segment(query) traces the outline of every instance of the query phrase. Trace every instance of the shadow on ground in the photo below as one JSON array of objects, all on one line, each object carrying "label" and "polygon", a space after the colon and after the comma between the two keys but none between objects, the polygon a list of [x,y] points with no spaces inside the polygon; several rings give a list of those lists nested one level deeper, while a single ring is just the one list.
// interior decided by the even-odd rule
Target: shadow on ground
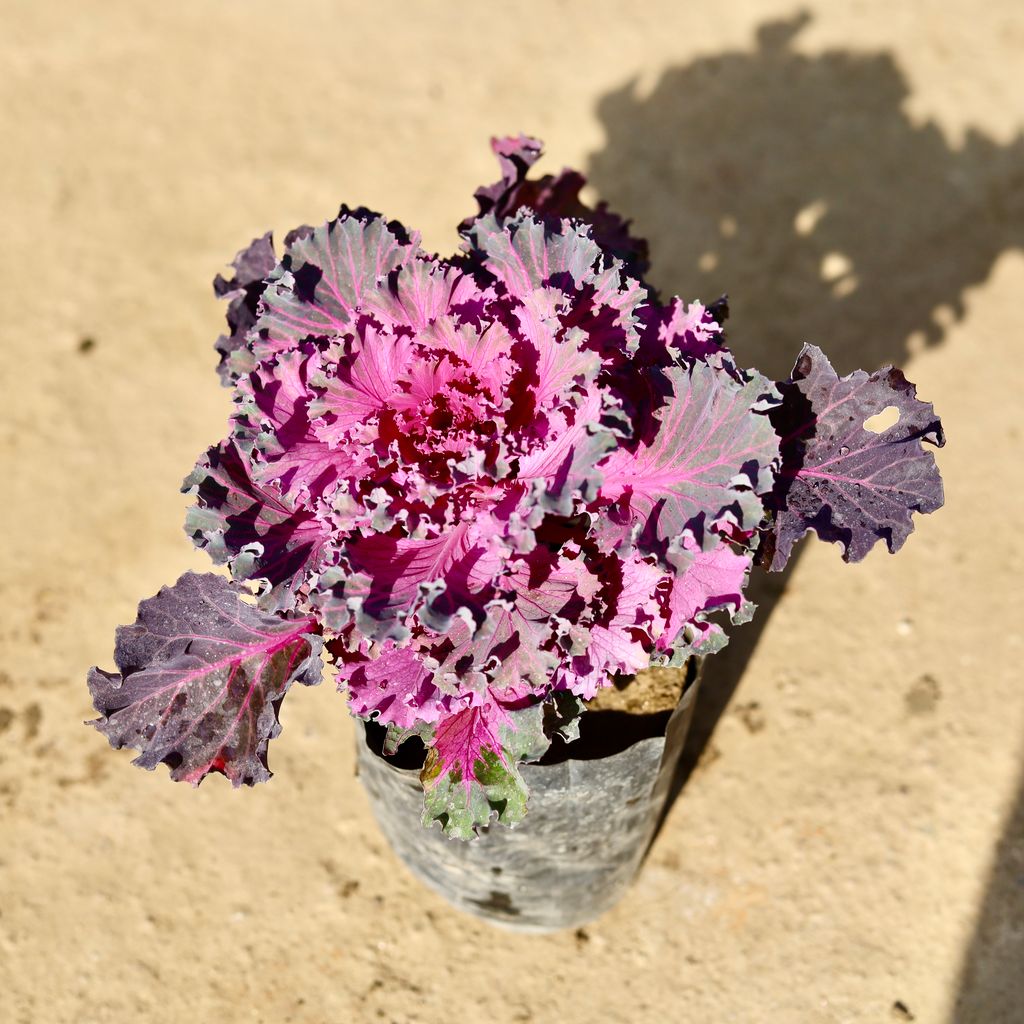
[{"label": "shadow on ground", "polygon": [[964,960],[957,998],[950,1024],[1018,1024],[1024,1017],[1020,993],[1021,976],[1024,971],[1024,776],[1016,799],[995,854],[994,865],[973,937]]},{"label": "shadow on ground", "polygon": [[1003,146],[971,128],[960,146],[951,146],[935,124],[914,124],[903,110],[910,88],[891,55],[835,50],[812,56],[800,55],[792,44],[809,19],[807,15],[761,27],[755,50],[703,58],[665,73],[650,94],[639,98],[633,83],[601,99],[598,110],[608,144],[591,158],[589,177],[600,197],[635,220],[636,230],[652,242],[653,283],[665,291],[708,301],[726,290],[731,298],[733,347],[744,361],[774,376],[785,376],[802,341],[821,344],[841,372],[905,361],[907,338],[917,335],[925,345],[941,342],[946,322],[961,314],[963,291],[986,278],[996,257],[1008,247],[1024,245],[1024,135]]},{"label": "shadow on ground", "polygon": [[[1003,145],[972,129],[954,146],[933,123],[916,124],[905,113],[909,84],[890,55],[831,50],[808,57],[793,45],[810,18],[803,14],[761,26],[754,49],[701,58],[665,73],[648,94],[630,83],[598,102],[607,143],[590,161],[588,176],[599,197],[634,220],[636,233],[651,240],[652,283],[664,292],[708,301],[726,291],[731,298],[730,342],[740,361],[778,378],[786,377],[802,341],[820,344],[840,372],[904,362],[913,351],[942,343],[947,327],[962,315],[964,290],[985,280],[1000,253],[1024,245],[1024,133]],[[1024,856],[1021,852],[1024,794],[1004,841],[964,972],[959,1023],[1020,1019],[999,1016],[1000,999],[1010,999],[1009,978],[1024,964]],[[710,660],[669,805],[703,756],[723,709],[728,706],[789,574],[755,578],[751,597],[761,606],[754,622],[736,631],[729,647]]]}]

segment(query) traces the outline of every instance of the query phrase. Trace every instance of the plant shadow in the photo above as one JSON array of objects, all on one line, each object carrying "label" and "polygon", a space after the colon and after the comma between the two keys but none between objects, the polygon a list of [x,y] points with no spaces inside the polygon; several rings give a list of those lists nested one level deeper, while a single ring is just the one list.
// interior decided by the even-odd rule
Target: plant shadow
[{"label": "plant shadow", "polygon": [[[819,343],[840,373],[902,363],[917,351],[942,343],[950,325],[962,316],[964,290],[985,280],[1001,252],[1024,245],[1024,132],[1005,145],[970,127],[954,145],[933,122],[914,121],[905,110],[910,88],[892,55],[834,49],[812,55],[800,53],[795,43],[811,17],[805,13],[761,25],[753,49],[698,58],[664,73],[649,92],[631,82],[600,99],[597,109],[607,142],[589,161],[588,177],[599,197],[634,219],[634,233],[650,240],[653,284],[663,292],[710,301],[727,291],[730,301],[729,340],[738,360],[779,380],[787,376],[802,342]],[[708,660],[693,719],[665,813],[691,776],[737,688],[794,564],[781,575],[754,574],[751,598],[760,606],[753,622],[735,631],[727,649]]]},{"label": "plant shadow", "polygon": [[608,143],[590,159],[588,176],[601,199],[634,218],[635,232],[651,240],[652,283],[667,292],[708,301],[729,292],[733,348],[744,363],[777,378],[786,376],[802,341],[820,344],[841,373],[904,361],[909,349],[940,343],[950,321],[962,315],[964,289],[985,279],[1000,252],[1024,244],[1024,133],[1003,146],[973,128],[953,147],[934,123],[915,123],[904,110],[910,89],[892,55],[831,50],[808,57],[793,45],[811,17],[802,14],[761,26],[755,49],[704,57],[664,73],[650,93],[640,96],[633,82],[599,100],[597,111]]}]

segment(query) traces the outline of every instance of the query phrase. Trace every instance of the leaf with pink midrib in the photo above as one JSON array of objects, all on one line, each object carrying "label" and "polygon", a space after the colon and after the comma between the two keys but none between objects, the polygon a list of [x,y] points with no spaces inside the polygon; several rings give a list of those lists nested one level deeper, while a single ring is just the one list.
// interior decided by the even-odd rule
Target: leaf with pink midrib
[{"label": "leaf with pink midrib", "polygon": [[475,676],[486,676],[490,684],[499,690],[520,693],[543,692],[563,656],[557,646],[563,622],[568,620],[596,594],[600,581],[586,568],[582,560],[552,555],[538,548],[528,556],[513,563],[512,569],[497,585],[504,595],[487,606],[487,620],[482,624],[456,620],[447,637],[448,656],[438,667],[438,678],[442,682],[469,675],[463,665],[470,665]]},{"label": "leaf with pink midrib", "polygon": [[293,349],[307,337],[334,337],[344,335],[352,326],[356,312],[382,285],[382,281],[392,271],[403,266],[418,254],[418,237],[406,239],[401,228],[364,209],[353,211],[343,208],[339,217],[318,228],[304,231],[288,245],[281,264],[270,277],[262,296],[261,314],[254,328],[254,346],[258,358],[264,359],[277,352]]},{"label": "leaf with pink midrib", "polygon": [[313,686],[320,681],[320,642],[312,617],[290,618],[265,614],[242,599],[242,588],[216,575],[187,573],[172,587],[163,588],[154,598],[141,602],[136,624],[118,629],[115,653],[119,674],[92,668],[88,685],[100,718],[93,723],[115,748],[129,746],[141,751],[133,763],[151,770],[161,762],[169,764],[172,779],[197,785],[210,771],[222,772],[237,786],[266,781],[271,776],[266,761],[267,744],[279,733],[278,705],[294,681]]},{"label": "leaf with pink midrib", "polygon": [[311,420],[308,375],[315,375],[320,365],[319,354],[305,356],[295,351],[278,355],[272,371],[263,363],[244,381],[239,383],[236,394],[238,408],[233,418],[236,443],[252,455],[250,471],[259,484],[277,486],[285,499],[316,501],[331,493],[342,478],[367,471],[360,449],[338,450],[316,435],[316,426]]},{"label": "leaf with pink midrib", "polygon": [[523,707],[503,702],[499,691],[488,690],[482,704],[442,718],[435,728],[421,777],[424,788],[424,825],[440,820],[444,834],[455,838],[470,839],[494,817],[501,824],[514,825],[525,816],[528,793],[517,766],[519,762],[539,758],[550,743],[543,730],[543,707],[538,701]]},{"label": "leaf with pink midrib", "polygon": [[688,530],[698,532],[732,523],[742,531],[753,531],[761,521],[763,510],[762,495],[771,487],[780,442],[765,412],[774,392],[771,384],[757,374],[745,384],[706,364],[698,362],[688,367],[672,367],[664,371],[666,390],[661,408],[656,412],[654,437],[642,439],[634,451],[622,446],[597,467],[603,476],[601,498],[610,503],[623,503],[642,549],[662,554],[665,546]]},{"label": "leaf with pink midrib", "polygon": [[309,410],[317,437],[335,446],[344,442],[351,431],[378,413],[399,390],[401,377],[410,361],[412,346],[410,339],[367,325],[350,342],[348,352],[336,347],[331,353],[333,360],[328,369],[311,377],[311,384],[316,387],[319,396],[310,402]]},{"label": "leaf with pink midrib", "polygon": [[433,597],[450,614],[485,588],[500,567],[500,556],[474,541],[472,526],[468,522],[458,524],[439,536],[421,540],[389,537],[379,534],[358,537],[343,550],[350,569],[332,568],[323,573],[313,586],[313,601],[331,628],[341,629],[357,611],[362,631],[368,635],[385,636],[392,632],[391,626],[427,599],[422,589],[425,584],[444,584]]},{"label": "leaf with pink midrib", "polygon": [[387,283],[365,295],[362,304],[365,311],[373,315],[384,325],[394,328],[409,328],[418,332],[479,294],[479,286],[473,277],[462,269],[442,260],[420,257],[407,262]]},{"label": "leaf with pink midrib", "polygon": [[546,510],[565,515],[574,514],[577,500],[590,501],[596,497],[602,477],[601,460],[614,449],[617,441],[615,433],[601,423],[606,401],[600,390],[594,389],[584,396],[578,407],[552,417],[558,425],[551,438],[521,458],[517,479],[530,485],[529,498]]}]

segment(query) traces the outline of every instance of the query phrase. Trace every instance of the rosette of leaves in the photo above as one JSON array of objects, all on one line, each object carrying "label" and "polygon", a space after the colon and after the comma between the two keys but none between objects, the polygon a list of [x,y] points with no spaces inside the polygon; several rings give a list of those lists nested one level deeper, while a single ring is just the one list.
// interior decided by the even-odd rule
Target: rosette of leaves
[{"label": "rosette of leaves", "polygon": [[[266,746],[278,729],[276,709],[292,681],[316,683],[322,642],[355,715],[387,726],[389,750],[414,733],[426,744],[424,819],[463,839],[494,818],[512,826],[525,815],[528,799],[518,765],[541,756],[558,728],[614,677],[712,652],[726,642],[723,623],[750,615],[743,588],[755,559],[779,570],[807,529],[843,544],[847,559],[860,559],[879,538],[895,551],[911,529],[911,512],[938,508],[942,490],[933,459],[920,442],[943,443],[938,421],[896,369],[838,379],[819,350],[805,348],[789,381],[776,383],[736,365],[722,335],[725,304],[663,302],[641,278],[647,250],[618,216],[580,202],[578,173],[530,179],[541,145],[525,136],[494,141],[503,178],[476,192],[479,212],[461,223],[462,251],[446,259],[422,251],[417,235],[369,210],[344,208],[326,225],[291,231],[278,254],[268,234],[237,255],[232,278],[214,282],[228,304],[228,332],[218,340],[221,379],[233,392],[229,435],[204,455],[184,485],[196,498],[185,529],[234,579],[189,575],[140,606],[139,621],[117,635],[118,675],[94,669],[90,681],[103,731],[114,746],[135,746],[144,768],[167,762],[174,778],[196,783],[213,770],[250,785],[267,777]],[[891,404],[902,414],[896,427],[876,435],[863,422]]]}]

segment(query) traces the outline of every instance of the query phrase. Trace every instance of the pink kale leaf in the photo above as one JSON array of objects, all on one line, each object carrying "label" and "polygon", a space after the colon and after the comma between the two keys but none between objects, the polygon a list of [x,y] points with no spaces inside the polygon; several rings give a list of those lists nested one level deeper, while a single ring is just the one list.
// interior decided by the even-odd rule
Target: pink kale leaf
[{"label": "pink kale leaf", "polygon": [[719,624],[708,618],[714,611],[727,610],[733,622],[745,621],[753,611],[753,606],[744,600],[743,595],[752,559],[748,552],[738,553],[729,544],[719,540],[710,549],[703,549],[687,534],[670,546],[668,557],[674,569],[669,587],[668,609],[669,615],[665,630],[658,642],[658,650],[671,652],[673,663],[678,663],[688,654],[707,655],[725,645],[727,639]]},{"label": "pink kale leaf", "polygon": [[373,718],[383,725],[393,726],[401,730],[413,730],[418,724],[432,724],[444,713],[452,710],[452,703],[433,682],[433,672],[411,647],[395,647],[392,642],[386,642],[378,656],[372,660],[357,662],[350,671],[339,671],[339,685],[344,684],[349,694],[349,706],[353,713],[365,719]]},{"label": "pink kale leaf", "polygon": [[669,542],[687,531],[702,537],[706,531],[753,533],[764,515],[762,497],[771,487],[780,442],[766,413],[775,401],[773,387],[758,374],[744,383],[706,363],[694,362],[688,367],[671,367],[664,373],[660,407],[645,435],[632,445],[623,444],[598,466],[602,476],[601,499],[614,507],[608,520],[609,533],[618,533],[619,543],[639,545],[642,551],[663,555]]}]

